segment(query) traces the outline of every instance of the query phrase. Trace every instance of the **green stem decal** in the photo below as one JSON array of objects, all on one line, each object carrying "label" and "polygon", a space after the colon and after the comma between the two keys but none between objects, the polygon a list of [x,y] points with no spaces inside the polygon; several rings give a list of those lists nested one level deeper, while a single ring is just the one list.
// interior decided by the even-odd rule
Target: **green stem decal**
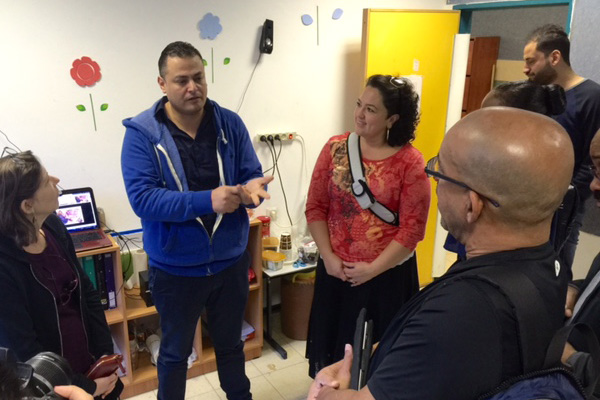
[{"label": "green stem decal", "polygon": [[88,95],[90,96],[91,108],[93,116],[94,127],[95,131],[97,131],[97,127],[96,123],[95,114],[93,103],[93,99],[91,93]]},{"label": "green stem decal", "polygon": [[316,6],[316,12],[317,32],[317,45],[319,45],[319,8],[320,7]]}]

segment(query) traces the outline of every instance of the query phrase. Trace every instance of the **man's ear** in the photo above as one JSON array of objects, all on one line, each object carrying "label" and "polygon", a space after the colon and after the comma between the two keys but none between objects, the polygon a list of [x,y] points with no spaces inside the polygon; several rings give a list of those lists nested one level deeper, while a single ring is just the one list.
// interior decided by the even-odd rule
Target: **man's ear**
[{"label": "man's ear", "polygon": [[550,53],[549,58],[550,63],[553,67],[560,63],[558,62],[564,58],[559,50],[554,50]]},{"label": "man's ear", "polygon": [[474,223],[480,218],[483,207],[483,200],[476,192],[469,190],[469,206],[467,212],[467,222],[470,224]]},{"label": "man's ear", "polygon": [[163,78],[159,75],[157,79],[159,86],[164,94],[166,94],[165,82]]}]

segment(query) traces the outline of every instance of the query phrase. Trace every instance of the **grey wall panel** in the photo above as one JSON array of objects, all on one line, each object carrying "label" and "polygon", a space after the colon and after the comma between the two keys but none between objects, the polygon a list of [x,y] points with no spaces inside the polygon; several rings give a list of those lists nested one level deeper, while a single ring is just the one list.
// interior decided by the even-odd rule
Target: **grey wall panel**
[{"label": "grey wall panel", "polygon": [[571,29],[571,63],[575,71],[582,76],[590,78],[597,82],[600,82],[600,31],[597,24],[600,20],[600,2],[597,0],[577,0],[575,4]]},{"label": "grey wall panel", "polygon": [[[564,5],[556,5],[552,6],[540,6],[498,9],[493,9],[474,11],[472,15],[472,27],[471,32],[472,36],[501,36],[499,55],[499,59],[510,60],[521,60],[523,57],[523,48],[525,44],[525,39],[532,30],[541,25],[548,23],[554,23],[564,28],[566,24],[568,15],[568,6]],[[597,0],[588,0],[592,2]]]},{"label": "grey wall panel", "polygon": [[[447,4],[454,5],[466,4],[479,3],[483,2],[483,0],[447,0]],[[485,0],[486,3],[496,2],[511,1],[513,0]],[[534,1],[532,0],[521,0],[524,1]]]},{"label": "grey wall panel", "polygon": [[[574,8],[570,39],[571,39],[571,64],[574,70],[580,75],[591,79],[600,83],[600,31],[598,28],[598,21],[600,21],[600,9],[598,0],[577,0]],[[586,203],[586,214],[582,230],[595,235],[600,235],[600,212],[594,199],[590,199]]]}]

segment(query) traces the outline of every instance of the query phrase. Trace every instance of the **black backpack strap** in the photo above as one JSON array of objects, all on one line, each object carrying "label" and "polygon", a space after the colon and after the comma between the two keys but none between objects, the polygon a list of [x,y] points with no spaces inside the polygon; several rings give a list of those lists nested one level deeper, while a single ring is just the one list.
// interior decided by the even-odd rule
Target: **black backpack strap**
[{"label": "black backpack strap", "polygon": [[539,369],[546,357],[546,346],[540,342],[538,331],[550,332],[554,330],[547,314],[545,306],[537,288],[528,276],[515,268],[505,267],[497,267],[495,268],[479,268],[470,275],[486,281],[499,289],[507,298],[513,309],[517,321],[519,336],[519,344],[524,373],[528,373]]}]

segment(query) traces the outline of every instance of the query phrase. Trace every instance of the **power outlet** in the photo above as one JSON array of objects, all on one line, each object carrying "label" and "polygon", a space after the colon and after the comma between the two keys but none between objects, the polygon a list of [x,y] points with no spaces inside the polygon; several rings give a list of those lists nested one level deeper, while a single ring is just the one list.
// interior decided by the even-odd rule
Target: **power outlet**
[{"label": "power outlet", "polygon": [[267,137],[270,135],[264,134],[258,134],[255,136],[256,142],[260,143],[263,142],[267,143]]},{"label": "power outlet", "polygon": [[285,141],[291,141],[295,139],[296,137],[296,133],[294,132],[290,132],[286,133],[280,133],[279,136],[280,140]]},{"label": "power outlet", "polygon": [[274,142],[279,141],[285,142],[294,140],[296,137],[296,133],[294,132],[289,132],[287,133],[277,133],[261,134],[257,134],[255,138],[258,143],[263,142],[267,142],[269,137],[271,137]]}]

